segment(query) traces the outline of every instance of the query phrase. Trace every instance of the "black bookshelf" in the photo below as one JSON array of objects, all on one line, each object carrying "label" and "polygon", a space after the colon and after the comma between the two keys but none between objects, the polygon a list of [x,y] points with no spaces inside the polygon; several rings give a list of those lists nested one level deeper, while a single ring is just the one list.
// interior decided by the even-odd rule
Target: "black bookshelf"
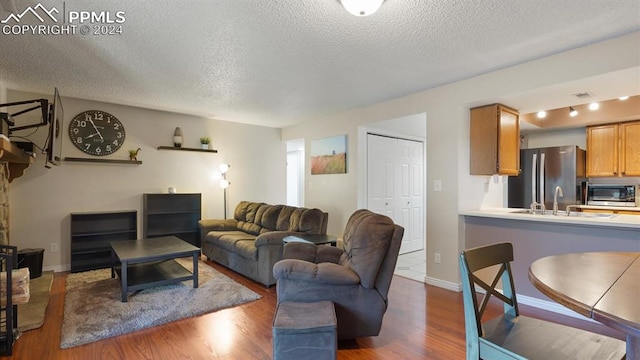
[{"label": "black bookshelf", "polygon": [[201,194],[197,193],[167,194],[158,193],[160,194],[143,194],[143,238],[149,238],[167,236],[176,236],[195,246],[200,247],[200,234],[198,222],[201,218]]},{"label": "black bookshelf", "polygon": [[93,212],[71,213],[71,272],[77,272],[110,267],[111,261],[111,249],[109,242],[119,240],[133,240],[137,239],[137,211],[133,210],[126,211],[104,212]]}]

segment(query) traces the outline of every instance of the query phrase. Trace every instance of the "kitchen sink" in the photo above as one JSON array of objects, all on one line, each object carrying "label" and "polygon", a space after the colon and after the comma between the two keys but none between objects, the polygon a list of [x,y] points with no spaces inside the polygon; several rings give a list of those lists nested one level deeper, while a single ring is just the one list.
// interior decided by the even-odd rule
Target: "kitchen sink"
[{"label": "kitchen sink", "polygon": [[[510,213],[515,214],[532,214],[531,210],[529,209],[517,209],[519,210],[510,211]],[[544,214],[537,213],[533,214],[537,216],[544,215],[552,215],[552,210],[545,210]],[[566,215],[566,213],[564,211],[560,212],[559,210],[558,215],[558,216],[562,215]]]},{"label": "kitchen sink", "polygon": [[531,210],[527,209],[519,209],[521,210],[510,211],[510,213],[517,214],[531,214]]},{"label": "kitchen sink", "polygon": [[[618,216],[617,214],[607,213],[597,213],[585,212],[571,211],[569,217],[591,218],[608,219]],[[517,209],[519,210],[510,211],[510,213],[515,214],[532,214],[531,209]],[[535,214],[535,216],[554,216],[552,210],[545,210],[544,214]],[[565,210],[559,210],[556,216],[563,217],[567,216]]]},{"label": "kitchen sink", "polygon": [[[577,212],[571,212],[569,216],[570,217],[594,218],[609,219],[614,217],[618,215],[617,214],[609,213],[597,213]],[[565,215],[566,217],[566,214],[562,214]]]}]

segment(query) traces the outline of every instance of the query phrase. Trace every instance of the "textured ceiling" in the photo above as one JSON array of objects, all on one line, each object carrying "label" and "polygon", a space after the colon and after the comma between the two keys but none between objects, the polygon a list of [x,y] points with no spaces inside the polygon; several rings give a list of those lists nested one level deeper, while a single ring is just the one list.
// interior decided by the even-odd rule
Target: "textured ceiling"
[{"label": "textured ceiling", "polygon": [[[9,88],[47,93],[56,85],[65,96],[179,112],[230,121],[281,127],[321,118],[325,115],[388,100],[607,39],[640,30],[640,0],[539,0],[531,1],[503,0],[386,0],[378,12],[368,17],[355,17],[346,12],[337,0],[219,0],[167,1],[39,0],[48,10],[53,6],[67,10],[126,12],[121,35],[0,35],[0,77]],[[0,0],[5,10],[15,3],[18,12],[39,2],[31,0]],[[11,14],[0,8],[2,20]]]}]

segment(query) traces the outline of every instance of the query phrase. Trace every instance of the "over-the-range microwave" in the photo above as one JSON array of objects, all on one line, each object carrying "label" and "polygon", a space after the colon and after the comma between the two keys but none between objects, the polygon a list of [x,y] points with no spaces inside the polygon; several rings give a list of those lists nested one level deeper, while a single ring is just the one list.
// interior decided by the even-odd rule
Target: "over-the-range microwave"
[{"label": "over-the-range microwave", "polygon": [[587,187],[587,205],[613,206],[624,207],[633,207],[640,206],[640,199],[637,195],[640,191],[640,185],[627,185],[605,184],[591,184],[589,183]]}]

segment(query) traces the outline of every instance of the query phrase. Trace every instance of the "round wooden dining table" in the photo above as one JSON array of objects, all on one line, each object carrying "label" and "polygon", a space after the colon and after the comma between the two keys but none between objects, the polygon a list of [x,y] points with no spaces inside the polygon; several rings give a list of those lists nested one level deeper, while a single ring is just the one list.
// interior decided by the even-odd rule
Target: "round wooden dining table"
[{"label": "round wooden dining table", "polygon": [[640,360],[640,252],[587,252],[585,253],[571,253],[549,256],[534,261],[529,268],[529,279],[538,290],[555,301],[585,316],[624,333],[626,337],[626,360]]}]

